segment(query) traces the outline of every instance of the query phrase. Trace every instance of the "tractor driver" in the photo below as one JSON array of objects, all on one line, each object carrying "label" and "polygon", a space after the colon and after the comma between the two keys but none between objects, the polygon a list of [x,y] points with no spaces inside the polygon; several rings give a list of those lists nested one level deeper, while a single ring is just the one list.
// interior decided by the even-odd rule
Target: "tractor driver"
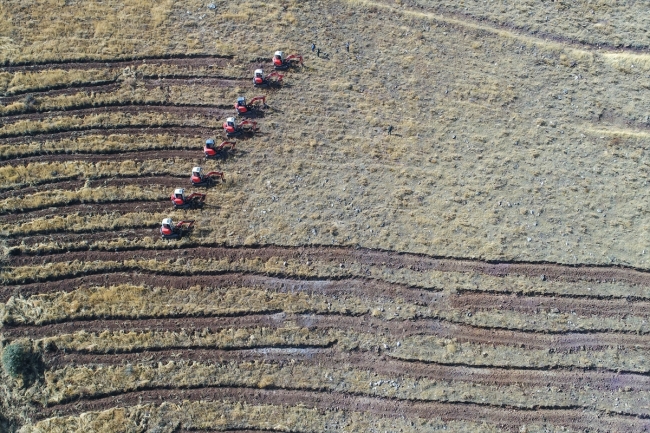
[{"label": "tractor driver", "polygon": [[235,108],[241,114],[245,114],[248,110],[245,99],[244,97],[238,97],[237,100]]},{"label": "tractor driver", "polygon": [[257,69],[256,71],[255,69],[253,81],[254,85],[260,85],[264,84],[264,77],[263,70],[261,69]]}]

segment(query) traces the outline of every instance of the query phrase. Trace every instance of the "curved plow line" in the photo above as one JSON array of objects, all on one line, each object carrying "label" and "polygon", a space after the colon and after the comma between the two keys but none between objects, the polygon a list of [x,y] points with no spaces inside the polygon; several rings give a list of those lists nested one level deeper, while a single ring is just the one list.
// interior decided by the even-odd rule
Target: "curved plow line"
[{"label": "curved plow line", "polygon": [[118,132],[101,135],[87,135],[75,138],[63,138],[59,140],[53,140],[37,141],[29,143],[0,144],[0,158],[6,160],[42,155],[73,154],[83,155],[125,153],[132,152],[161,150],[166,149],[196,149],[199,142],[199,149],[203,138],[207,132],[198,128],[188,128],[188,132],[196,131],[194,137],[155,131],[148,132],[148,128],[141,128],[138,134],[126,134]]},{"label": "curved plow line", "polygon": [[321,362],[317,365],[298,361],[291,363],[270,362],[262,360],[241,362],[232,361],[204,363],[191,360],[170,360],[165,363],[160,362],[156,365],[145,363],[102,367],[102,375],[98,374],[94,366],[65,367],[47,373],[47,383],[38,399],[52,405],[64,403],[81,398],[94,398],[152,389],[219,387],[269,388],[302,391],[332,392],[338,394],[423,402],[468,403],[492,407],[510,407],[520,409],[589,409],[609,412],[618,397],[619,407],[626,407],[628,411],[618,410],[627,415],[643,414],[650,400],[650,393],[646,391],[632,393],[618,392],[614,398],[610,391],[588,391],[581,393],[567,393],[546,387],[542,390],[536,385],[490,385],[476,382],[409,377],[408,372],[400,374],[378,373],[374,368],[357,368],[336,363]]},{"label": "curved plow line", "polygon": [[[647,423],[639,418],[614,416],[580,410],[541,410],[536,411],[494,408],[472,404],[454,404],[430,402],[410,402],[331,393],[240,388],[204,388],[193,390],[165,390],[131,393],[120,396],[120,404],[114,397],[86,404],[82,401],[51,409],[65,413],[78,413],[88,406],[94,408],[94,412],[87,412],[81,417],[52,418],[38,422],[34,427],[24,427],[26,433],[49,431],[55,426],[63,431],[123,431],[127,428],[152,428],[163,423],[179,423],[189,430],[263,429],[276,431],[317,432],[326,430],[367,431],[400,431],[405,433],[428,432],[437,430],[494,432],[513,431],[523,425],[541,430],[558,426],[568,426],[579,431],[598,426],[604,431],[639,431]],[[142,403],[137,406],[112,408],[116,404],[123,405]],[[147,419],[140,416],[144,412],[151,414]],[[101,412],[96,411],[98,407],[108,408]],[[161,399],[169,403],[158,406]],[[502,430],[495,425],[505,426],[506,430]]]},{"label": "curved plow line", "polygon": [[[10,190],[16,190],[33,186],[60,182],[78,178],[93,179],[93,180],[116,177],[121,178],[141,178],[155,176],[189,177],[195,161],[189,162],[185,159],[175,157],[162,159],[158,157],[142,161],[127,160],[123,161],[113,161],[109,160],[98,162],[76,161],[54,162],[37,162],[24,165],[10,165],[0,166],[0,191]],[[197,160],[201,155],[200,146],[197,150]],[[173,164],[172,168],[160,168],[169,166]]]},{"label": "curved plow line", "polygon": [[36,193],[25,197],[13,197],[0,201],[0,214],[19,213],[52,207],[59,207],[77,203],[106,203],[126,201],[154,201],[168,199],[168,191],[163,191],[163,187],[155,188],[148,188],[129,185],[122,187],[109,187],[83,188],[74,191],[56,190]]},{"label": "curved plow line", "polygon": [[65,131],[79,131],[100,128],[114,129],[138,127],[138,128],[153,127],[204,127],[219,128],[221,125],[214,115],[197,120],[196,115],[191,119],[182,118],[171,113],[157,113],[153,112],[145,113],[141,112],[135,115],[129,115],[117,112],[105,112],[81,117],[58,116],[49,120],[41,120],[37,121],[25,120],[3,126],[0,130],[0,137],[12,137],[26,135],[34,135]]}]

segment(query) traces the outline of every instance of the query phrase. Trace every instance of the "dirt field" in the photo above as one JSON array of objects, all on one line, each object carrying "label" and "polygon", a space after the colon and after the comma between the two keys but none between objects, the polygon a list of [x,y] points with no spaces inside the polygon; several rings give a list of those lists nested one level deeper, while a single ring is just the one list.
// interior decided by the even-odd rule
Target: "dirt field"
[{"label": "dirt field", "polygon": [[[13,0],[0,4],[0,300],[1,352],[0,430],[10,432],[151,432],[274,431],[633,432],[650,430],[650,215],[647,211],[650,65],[647,13],[642,2],[587,2],[371,0],[235,2],[105,1]],[[270,107],[257,117],[259,133],[235,137],[236,148],[211,161],[202,157],[204,139],[224,140],[221,123],[233,114],[235,97],[265,94]],[[250,80],[256,68],[272,71],[271,54],[277,49],[304,55],[304,67],[287,70],[280,88],[254,89]],[[203,210],[173,210],[168,197],[177,186],[208,194]],[[175,241],[159,239],[161,219],[196,220],[192,234]],[[188,176],[196,165],[224,172],[226,181],[209,188],[192,188]]]}]

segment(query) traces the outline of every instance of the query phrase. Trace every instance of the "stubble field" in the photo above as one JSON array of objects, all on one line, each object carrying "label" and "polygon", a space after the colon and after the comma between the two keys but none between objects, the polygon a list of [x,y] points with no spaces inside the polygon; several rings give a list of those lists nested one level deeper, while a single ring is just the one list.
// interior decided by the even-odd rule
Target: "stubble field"
[{"label": "stubble field", "polygon": [[[644,431],[650,429],[650,290],[650,215],[647,211],[650,63],[647,23],[641,3],[581,2],[281,1],[259,2],[83,1],[42,0],[33,5],[11,0],[0,5],[0,186],[2,372],[0,430],[12,432],[371,431],[541,432],[546,431]],[[221,142],[221,126],[237,96],[266,94],[269,107],[259,119],[260,133],[236,138],[237,149],[215,160],[204,160],[201,145],[210,136]],[[305,66],[287,71],[281,89],[252,89],[252,71],[261,67],[270,73],[272,52],[303,53]],[[177,186],[208,193],[202,210],[172,210],[168,197]],[[177,241],[160,240],[159,221],[167,217],[197,220],[193,234]],[[197,165],[225,172],[226,182],[208,189],[189,186],[190,169]]]}]

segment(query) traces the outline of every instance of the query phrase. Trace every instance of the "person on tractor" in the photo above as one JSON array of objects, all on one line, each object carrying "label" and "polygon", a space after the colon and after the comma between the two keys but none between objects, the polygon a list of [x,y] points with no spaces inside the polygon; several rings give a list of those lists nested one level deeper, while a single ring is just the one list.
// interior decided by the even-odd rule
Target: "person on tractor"
[{"label": "person on tractor", "polygon": [[175,227],[171,218],[166,218],[162,220],[162,224],[160,230],[161,236],[164,238],[169,238],[173,236]]},{"label": "person on tractor", "polygon": [[227,136],[230,136],[235,134],[239,131],[238,130],[235,119],[234,117],[231,117],[227,118],[223,125],[224,131],[226,132]]},{"label": "person on tractor", "polygon": [[254,71],[253,85],[262,85],[265,83],[264,74],[262,69],[258,69]]},{"label": "person on tractor", "polygon": [[186,204],[184,190],[183,188],[178,188],[174,190],[174,192],[171,197],[172,204],[176,207],[181,207],[185,205]]},{"label": "person on tractor", "polygon": [[178,223],[174,224],[171,218],[164,218],[162,222],[160,229],[160,234],[163,239],[177,239],[181,238],[185,234],[192,230],[194,220],[185,220]]},{"label": "person on tractor", "polygon": [[248,112],[248,108],[246,104],[246,101],[244,97],[238,97],[235,106],[236,109],[239,114],[243,114]]},{"label": "person on tractor", "polygon": [[273,63],[276,68],[280,68],[284,66],[285,66],[284,61],[285,61],[284,57],[284,53],[281,51],[276,51],[274,54],[273,59]]}]

